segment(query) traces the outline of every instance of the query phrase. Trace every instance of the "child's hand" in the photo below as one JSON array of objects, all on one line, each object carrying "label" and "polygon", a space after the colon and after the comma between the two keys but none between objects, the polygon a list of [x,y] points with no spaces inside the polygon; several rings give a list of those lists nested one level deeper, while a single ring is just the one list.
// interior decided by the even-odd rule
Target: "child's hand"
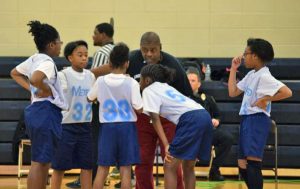
[{"label": "child's hand", "polygon": [[264,97],[259,99],[255,102],[254,106],[256,106],[264,110],[266,110],[268,103],[269,105],[269,99],[268,101],[267,97]]},{"label": "child's hand", "polygon": [[237,70],[240,65],[241,65],[242,61],[242,55],[235,57],[232,59],[231,69]]},{"label": "child's hand", "polygon": [[164,161],[170,163],[172,161],[173,157],[173,156],[170,155],[169,149],[169,145],[168,145],[166,146],[165,147],[165,157]]},{"label": "child's hand", "polygon": [[219,121],[218,119],[212,118],[212,123],[214,128],[217,128],[218,127],[220,122]]}]

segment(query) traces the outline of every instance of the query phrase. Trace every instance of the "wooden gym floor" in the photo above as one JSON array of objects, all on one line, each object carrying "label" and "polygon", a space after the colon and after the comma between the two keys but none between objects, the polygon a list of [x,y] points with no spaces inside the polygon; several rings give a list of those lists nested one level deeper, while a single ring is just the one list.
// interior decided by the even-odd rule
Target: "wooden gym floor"
[{"label": "wooden gym floor", "polygon": [[[208,168],[204,167],[198,167],[194,169],[197,176],[197,189],[247,189],[247,188],[243,181],[238,181],[237,176],[237,168],[229,168],[221,167],[221,173],[226,177],[226,181],[222,182],[209,182],[203,175],[207,174]],[[278,169],[279,180],[278,183],[274,182],[274,172],[269,170],[263,170],[263,175],[266,176],[264,182],[264,189],[300,189],[300,169]],[[17,166],[0,166],[0,189],[26,189],[26,174],[20,179],[17,178]],[[65,176],[63,180],[62,189],[68,189],[64,184],[75,180],[79,171],[75,169],[67,172],[67,176]],[[160,185],[155,188],[158,189],[163,189],[163,170],[161,165],[158,170],[159,176],[160,174],[159,181]],[[105,189],[114,189],[114,184],[118,182],[118,179],[111,178],[111,184]],[[154,175],[156,170],[156,167],[154,167]],[[49,185],[46,189],[50,189]]]},{"label": "wooden gym floor", "polygon": [[[247,188],[245,184],[243,182],[228,178],[226,181],[222,182],[210,182],[204,179],[197,179],[197,189],[245,189]],[[280,179],[278,183],[275,183],[274,180],[269,179],[265,179],[267,180],[264,180],[264,189],[299,189],[300,187],[300,180],[285,179]],[[15,176],[0,176],[0,189],[26,189],[26,177],[22,177],[20,180]],[[65,177],[63,181],[62,189],[68,189],[65,185],[65,183],[72,181],[77,178],[75,177],[77,176],[65,176]],[[117,180],[112,180],[110,186],[106,187],[106,189],[114,189],[114,184],[119,181]],[[158,189],[162,189],[164,188],[163,183],[163,178],[161,177],[159,178],[160,186],[156,187]],[[48,186],[47,189],[50,189],[50,186]]]}]

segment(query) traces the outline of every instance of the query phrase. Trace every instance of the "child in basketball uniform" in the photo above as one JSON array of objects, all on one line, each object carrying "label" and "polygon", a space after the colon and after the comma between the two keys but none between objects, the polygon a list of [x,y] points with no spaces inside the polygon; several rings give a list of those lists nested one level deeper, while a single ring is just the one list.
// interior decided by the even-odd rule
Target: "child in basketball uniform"
[{"label": "child in basketball uniform", "polygon": [[[211,147],[212,133],[213,128],[210,115],[202,106],[179,92],[174,88],[166,83],[171,81],[174,74],[170,69],[159,64],[153,64],[142,67],[141,74],[140,84],[142,91],[143,102],[144,108],[144,112],[150,115],[153,125],[158,135],[164,144],[166,156],[164,165],[165,179],[165,189],[176,188],[177,184],[177,176],[176,171],[179,165],[182,164],[185,188],[188,189],[194,189],[196,181],[195,179],[194,168],[196,159],[209,160]],[[171,144],[169,144],[161,124],[159,116],[161,116],[176,124],[175,136]]]},{"label": "child in basketball uniform", "polygon": [[[261,169],[264,149],[271,125],[270,113],[271,111],[271,102],[281,100],[292,96],[292,91],[281,82],[275,79],[271,74],[269,70],[266,66],[266,63],[271,62],[274,57],[274,53],[272,45],[267,40],[256,38],[247,40],[247,46],[242,56],[235,57],[232,61],[228,85],[229,96],[234,97],[239,95],[244,92],[243,100],[239,114],[242,116],[240,127],[238,164],[240,173],[244,179],[249,189],[263,189],[263,179]],[[241,64],[243,59],[246,67],[252,69],[241,81],[237,83],[236,78],[237,69]]]},{"label": "child in basketball uniform", "polygon": [[57,68],[52,58],[59,56],[62,42],[61,43],[59,34],[53,26],[47,24],[43,24],[38,21],[31,21],[27,24],[30,28],[29,33],[32,33],[38,52],[27,59],[11,71],[12,78],[21,86],[31,92],[31,104],[25,110],[25,122],[27,132],[31,141],[31,165],[27,181],[27,188],[46,188],[47,177],[51,161],[53,157],[54,151],[57,146],[57,141],[60,139],[62,131],[61,125],[62,117],[61,110],[67,108],[67,103],[65,102],[59,79],[57,77]]},{"label": "child in basketball uniform", "polygon": [[140,88],[138,82],[125,74],[129,64],[129,49],[123,42],[115,46],[112,51],[109,58],[112,71],[110,74],[98,78],[96,82],[88,94],[88,100],[93,101],[97,99],[99,102],[99,112],[100,124],[98,150],[98,169],[96,177],[92,188],[97,189],[103,188],[104,182],[109,172],[109,167],[111,166],[120,165],[121,183],[121,188],[127,189],[131,188],[131,166],[140,162],[139,153],[139,148],[137,138],[137,132],[135,123],[137,119],[135,112],[136,111],[140,113],[142,110],[142,101],[140,93]]},{"label": "child in basketball uniform", "polygon": [[62,112],[63,116],[62,125],[63,130],[62,133],[62,138],[57,149],[56,149],[52,163],[52,167],[54,170],[51,181],[51,189],[60,189],[65,170],[76,169],[81,169],[81,182],[82,188],[92,188],[92,171],[93,163],[91,127],[90,123],[92,119],[91,103],[87,101],[86,95],[91,88],[95,81],[95,77],[94,74],[85,68],[88,62],[88,46],[86,42],[81,40],[68,43],[64,50],[64,56],[71,64],[71,66],[64,69],[58,73],[58,75],[61,81],[64,94],[69,106],[68,110]]}]

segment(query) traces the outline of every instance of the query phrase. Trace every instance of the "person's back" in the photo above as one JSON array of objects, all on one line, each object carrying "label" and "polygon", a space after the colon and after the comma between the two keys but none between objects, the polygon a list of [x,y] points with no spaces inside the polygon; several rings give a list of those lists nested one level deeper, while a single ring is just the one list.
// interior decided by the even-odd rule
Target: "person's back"
[{"label": "person's back", "polygon": [[189,111],[201,109],[204,109],[201,105],[197,103],[193,100],[185,96],[178,91],[174,88],[166,83],[155,82],[146,88],[144,89],[143,93],[147,93],[158,98],[150,105],[157,104],[157,109],[160,105],[160,115],[165,118],[169,120],[175,124],[177,124],[181,115]]},{"label": "person's back", "polygon": [[[168,68],[157,64],[152,64],[144,67],[141,71],[141,79],[140,83],[143,94],[144,112],[150,115],[153,126],[156,132],[163,144],[166,155],[164,160],[165,188],[176,188],[178,180],[176,173],[181,163],[184,171],[184,184],[186,189],[194,189],[196,186],[194,168],[196,159],[209,160],[211,147],[212,125],[210,116],[206,110],[199,104],[180,93],[168,84],[172,79],[174,72]],[[159,117],[160,115],[175,123],[174,127],[176,127],[175,135],[172,141],[169,143]]]},{"label": "person's back", "polygon": [[142,102],[139,85],[135,80],[125,75],[129,63],[128,59],[129,49],[125,44],[121,43],[114,47],[110,55],[110,64],[112,68],[112,73],[98,78],[92,89],[88,94],[88,99],[92,101],[97,99],[99,103],[99,116],[101,125],[99,133],[98,160],[98,168],[96,177],[94,183],[94,189],[103,188],[104,182],[109,170],[109,166],[114,166],[119,165],[122,179],[121,188],[129,188],[131,184],[130,173],[131,165],[136,164],[140,162],[136,128],[135,123],[137,119],[135,111],[140,112],[142,111]]},{"label": "person's back", "polygon": [[113,74],[113,73],[105,76],[99,77],[98,85],[99,91],[97,98],[99,102],[100,106],[100,123],[117,122],[136,122],[136,115],[134,111],[133,104],[131,103],[135,103],[132,98],[133,95],[132,92],[133,85],[137,85],[138,84],[134,79],[123,74]]}]

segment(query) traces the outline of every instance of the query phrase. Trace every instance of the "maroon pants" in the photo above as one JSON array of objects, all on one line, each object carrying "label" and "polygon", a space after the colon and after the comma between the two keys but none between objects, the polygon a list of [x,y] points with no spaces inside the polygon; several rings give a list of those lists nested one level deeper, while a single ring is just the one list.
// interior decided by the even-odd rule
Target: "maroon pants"
[{"label": "maroon pants", "polygon": [[[164,147],[157,134],[153,126],[150,122],[150,118],[144,114],[138,115],[137,126],[138,135],[140,150],[141,164],[136,165],[135,169],[136,179],[136,189],[154,189],[153,168],[155,153],[158,139],[161,150],[163,159],[165,158],[165,152]],[[176,128],[174,124],[170,122],[165,119],[161,119],[163,128],[169,143],[171,142],[175,134],[175,130]],[[184,189],[182,170],[181,165],[177,171],[177,189]]]}]

